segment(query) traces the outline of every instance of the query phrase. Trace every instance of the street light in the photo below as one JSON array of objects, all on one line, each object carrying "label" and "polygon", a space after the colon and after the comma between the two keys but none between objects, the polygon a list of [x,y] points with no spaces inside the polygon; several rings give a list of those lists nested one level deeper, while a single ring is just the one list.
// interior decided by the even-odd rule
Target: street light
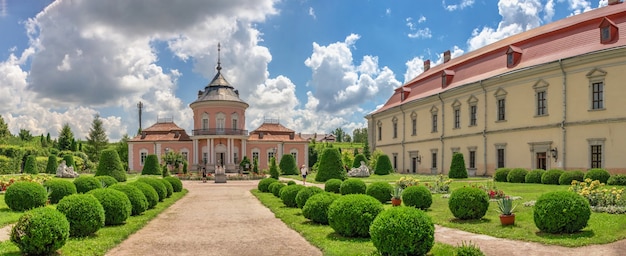
[{"label": "street light", "polygon": [[553,157],[556,161],[558,157],[558,151],[556,147],[550,150],[550,152],[552,157]]}]

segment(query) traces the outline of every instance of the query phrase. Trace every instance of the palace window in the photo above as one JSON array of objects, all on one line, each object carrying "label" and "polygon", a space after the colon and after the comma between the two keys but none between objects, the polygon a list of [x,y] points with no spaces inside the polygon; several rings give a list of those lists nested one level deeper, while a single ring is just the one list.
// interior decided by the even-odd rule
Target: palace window
[{"label": "palace window", "polygon": [[378,139],[379,141],[382,140],[382,122],[380,121],[379,120],[377,124],[378,126]]},{"label": "palace window", "polygon": [[469,153],[469,167],[467,168],[474,169],[476,168],[476,151],[474,150],[470,150]]},{"label": "palace window", "polygon": [[268,157],[268,164],[269,164],[271,160],[274,156],[275,154],[273,150],[274,149],[270,149],[270,150],[267,155]]},{"label": "palace window", "polygon": [[232,129],[239,129],[238,124],[238,115],[237,113],[233,113],[231,116],[232,122]]},{"label": "palace window", "polygon": [[536,115],[539,116],[547,115],[546,114],[546,92],[544,91],[539,91],[541,92],[537,92],[536,96],[537,100],[537,111]]},{"label": "palace window", "polygon": [[454,128],[456,129],[460,128],[460,109],[455,109],[454,112]]},{"label": "palace window", "polygon": [[438,111],[437,107],[433,106],[431,109],[431,119],[432,127],[431,132],[437,132],[438,128]]},{"label": "palace window", "polygon": [[398,132],[397,133],[398,127],[398,123],[397,125],[398,120],[397,117],[393,117],[392,121],[393,125],[392,123],[393,131],[393,137],[394,139],[397,138]]},{"label": "palace window", "polygon": [[549,84],[542,79],[538,80],[533,86],[533,88],[535,91],[535,116],[544,116],[548,115],[547,100],[548,100],[547,95],[547,89],[549,85]]},{"label": "palace window", "polygon": [[469,107],[469,126],[476,126],[477,124],[477,106],[478,100],[475,96],[471,95],[467,102]]},{"label": "palace window", "polygon": [[219,130],[223,130],[225,127],[225,115],[222,113],[218,113],[216,119],[216,128]]},{"label": "palace window", "polygon": [[618,37],[618,28],[616,24],[611,20],[605,17],[602,21],[599,26],[600,32],[600,40],[602,44],[608,44],[617,41]]},{"label": "palace window", "polygon": [[591,139],[587,139],[589,144],[589,152],[590,156],[589,160],[590,164],[590,168],[603,168],[604,158],[604,144],[606,139],[604,138],[593,138]]},{"label": "palace window", "polygon": [[297,151],[293,151],[290,153],[294,159],[296,163],[297,164],[298,164]]},{"label": "palace window", "polygon": [[495,144],[496,150],[496,168],[502,168],[506,167],[506,157],[505,153],[506,143],[501,143],[499,144]]},{"label": "palace window", "polygon": [[393,153],[393,169],[396,170],[397,170],[397,165],[398,155],[397,153]]},{"label": "palace window", "polygon": [[140,165],[143,166],[147,157],[148,153],[147,150],[141,150],[140,153]]},{"label": "palace window", "polygon": [[438,123],[437,119],[438,117],[436,113],[432,115],[432,132],[437,132],[437,127]]},{"label": "palace window", "polygon": [[431,165],[431,169],[437,169],[437,152],[431,150],[431,154],[432,160]]},{"label": "palace window", "polygon": [[252,151],[252,159],[254,163],[255,159],[258,163],[259,157],[259,153],[258,151],[254,151],[253,153]]},{"label": "palace window", "polygon": [[589,80],[590,110],[601,110],[605,109],[605,103],[604,99],[605,91],[605,79],[607,72],[597,68],[595,68],[586,75]]},{"label": "palace window", "polygon": [[412,136],[418,135],[417,134],[417,114],[414,112],[412,112],[411,117],[412,132]]},{"label": "palace window", "polygon": [[505,111],[506,103],[504,98],[502,99],[498,99],[497,102],[497,120],[500,121],[504,121],[506,120]]},{"label": "palace window", "polygon": [[470,107],[470,126],[476,126],[477,124],[477,106],[475,105],[471,106]]},{"label": "palace window", "polygon": [[205,112],[204,114],[203,112],[202,121],[202,129],[205,130],[209,128],[209,114]]}]

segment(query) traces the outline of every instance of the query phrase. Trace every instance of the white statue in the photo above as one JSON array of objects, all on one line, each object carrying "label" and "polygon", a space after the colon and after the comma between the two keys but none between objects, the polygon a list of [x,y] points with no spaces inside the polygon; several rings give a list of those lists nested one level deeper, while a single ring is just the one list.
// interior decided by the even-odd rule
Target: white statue
[{"label": "white statue", "polygon": [[79,176],[79,174],[74,171],[72,166],[67,167],[65,160],[63,160],[59,165],[56,172],[56,177],[67,178],[74,178]]},{"label": "white statue", "polygon": [[361,161],[361,166],[357,168],[353,168],[348,172],[348,176],[353,177],[369,177],[370,175],[369,168],[366,166],[364,161]]}]

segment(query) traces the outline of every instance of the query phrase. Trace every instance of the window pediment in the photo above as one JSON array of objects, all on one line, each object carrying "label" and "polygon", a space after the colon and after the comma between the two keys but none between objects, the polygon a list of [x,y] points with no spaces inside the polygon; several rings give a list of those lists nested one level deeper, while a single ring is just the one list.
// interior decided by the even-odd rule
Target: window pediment
[{"label": "window pediment", "polygon": [[587,78],[591,79],[598,78],[603,78],[606,76],[607,72],[603,70],[598,68],[595,68],[586,74]]},{"label": "window pediment", "polygon": [[477,98],[473,95],[471,95],[467,101],[468,104],[470,105],[474,105],[478,102],[478,98]]},{"label": "window pediment", "polygon": [[495,97],[498,98],[504,98],[507,94],[507,92],[502,88],[498,88],[494,94]]},{"label": "window pediment", "polygon": [[414,121],[417,117],[417,113],[414,111],[412,111],[411,116],[411,117]]},{"label": "window pediment", "polygon": [[395,115],[392,119],[392,123],[397,124],[398,120],[398,119]]},{"label": "window pediment", "polygon": [[431,113],[433,114],[437,114],[438,112],[438,108],[436,106],[432,106],[430,110]]},{"label": "window pediment", "polygon": [[460,108],[461,104],[461,103],[458,99],[454,101],[452,105],[453,108],[456,109]]},{"label": "window pediment", "polygon": [[531,87],[536,90],[543,89],[547,88],[549,86],[549,82],[548,84],[545,80],[542,79],[540,79]]}]

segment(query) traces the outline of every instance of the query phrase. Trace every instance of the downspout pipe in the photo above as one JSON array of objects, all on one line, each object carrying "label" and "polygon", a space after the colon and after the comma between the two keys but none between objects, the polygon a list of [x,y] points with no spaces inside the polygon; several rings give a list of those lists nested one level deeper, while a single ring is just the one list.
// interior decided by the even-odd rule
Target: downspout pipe
[{"label": "downspout pipe", "polygon": [[402,114],[402,139],[401,143],[402,149],[402,153],[401,157],[402,165],[401,163],[402,169],[399,171],[402,172],[405,170],[405,151],[406,153],[405,146],[405,135],[406,137],[405,129],[406,129],[405,125],[405,121],[406,119],[404,109],[403,110],[404,105],[403,103],[400,107]]},{"label": "downspout pipe", "polygon": [[[559,64],[563,77],[562,82],[563,80],[562,87],[562,120],[560,125],[562,134],[562,140],[561,157],[562,165],[557,167],[566,170],[567,166],[566,155],[567,150],[566,139],[566,131],[567,109],[567,75],[564,69],[562,59],[559,59]],[[558,165],[558,159],[557,162]]]},{"label": "downspout pipe", "polygon": [[441,103],[441,133],[440,137],[441,147],[441,174],[444,174],[444,166],[445,154],[444,146],[445,126],[445,113],[444,102],[441,96],[441,93],[437,93],[438,97]]},{"label": "downspout pipe", "polygon": [[487,91],[483,83],[483,80],[480,80],[480,85],[483,91],[484,95],[484,101],[483,99],[484,105],[484,128],[482,133],[483,139],[483,148],[484,156],[483,154],[484,160],[483,159],[484,164],[484,171],[483,176],[487,176],[487,162],[488,164],[487,153],[487,111]]}]

